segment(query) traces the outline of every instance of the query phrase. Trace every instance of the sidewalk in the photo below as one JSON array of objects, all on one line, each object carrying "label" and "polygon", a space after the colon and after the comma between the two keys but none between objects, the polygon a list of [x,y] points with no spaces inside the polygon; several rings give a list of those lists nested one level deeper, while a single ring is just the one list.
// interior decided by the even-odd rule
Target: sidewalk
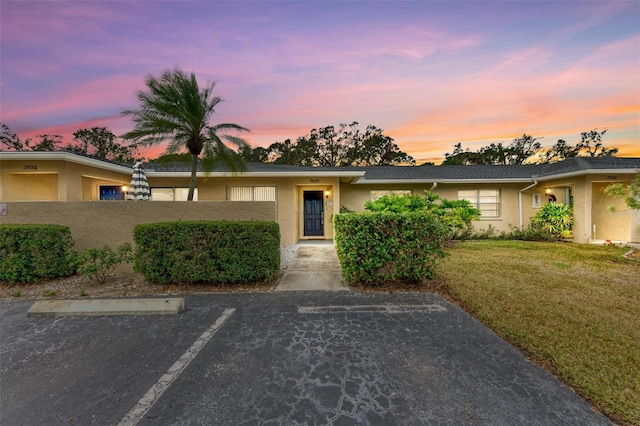
[{"label": "sidewalk", "polygon": [[342,272],[335,249],[334,245],[330,243],[301,242],[297,251],[294,259],[282,278],[276,290],[277,292],[284,291],[349,291],[349,287],[342,282]]}]

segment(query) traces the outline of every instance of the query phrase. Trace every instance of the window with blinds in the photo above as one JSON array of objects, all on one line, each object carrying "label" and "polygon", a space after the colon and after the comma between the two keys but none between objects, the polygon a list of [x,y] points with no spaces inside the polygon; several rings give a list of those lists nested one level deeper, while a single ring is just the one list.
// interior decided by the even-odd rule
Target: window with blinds
[{"label": "window with blinds", "polygon": [[[186,201],[188,197],[189,188],[151,188],[151,200],[156,201]],[[198,201],[198,190],[199,189],[195,188],[193,201]]]},{"label": "window with blinds", "polygon": [[501,211],[501,196],[499,189],[484,189],[480,190],[458,190],[458,199],[464,199],[470,201],[473,206],[480,210],[481,214],[481,218],[496,218],[500,217]]},{"label": "window with blinds", "polygon": [[276,186],[229,186],[227,189],[227,199],[230,201],[276,201]]}]

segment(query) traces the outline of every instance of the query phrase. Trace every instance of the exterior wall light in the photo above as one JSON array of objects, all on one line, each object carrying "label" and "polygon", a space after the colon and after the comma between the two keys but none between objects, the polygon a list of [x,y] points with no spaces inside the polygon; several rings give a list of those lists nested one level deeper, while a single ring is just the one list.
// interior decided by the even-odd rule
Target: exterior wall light
[{"label": "exterior wall light", "polygon": [[324,191],[325,197],[326,198],[328,199],[329,198],[331,194],[331,190],[328,189]]}]

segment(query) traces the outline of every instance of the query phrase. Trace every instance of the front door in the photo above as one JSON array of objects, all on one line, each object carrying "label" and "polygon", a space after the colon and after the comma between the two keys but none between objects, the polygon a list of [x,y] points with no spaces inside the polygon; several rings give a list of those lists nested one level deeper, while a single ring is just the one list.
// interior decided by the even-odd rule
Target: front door
[{"label": "front door", "polygon": [[125,200],[125,195],[122,190],[121,186],[100,186],[100,190],[99,199],[102,200]]},{"label": "front door", "polygon": [[323,209],[324,205],[323,198],[323,191],[304,191],[303,195],[304,203],[304,236],[324,236],[324,218]]}]

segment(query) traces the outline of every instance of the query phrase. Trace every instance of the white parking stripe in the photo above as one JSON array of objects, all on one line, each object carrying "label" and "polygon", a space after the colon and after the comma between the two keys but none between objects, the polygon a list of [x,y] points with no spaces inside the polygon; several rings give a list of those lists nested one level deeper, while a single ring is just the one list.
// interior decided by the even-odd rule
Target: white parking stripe
[{"label": "white parking stripe", "polygon": [[235,309],[229,307],[223,313],[192,345],[147,392],[129,412],[124,417],[118,424],[118,426],[135,426],[158,400],[164,392],[176,379],[181,373],[198,354],[228,318],[234,313]]},{"label": "white parking stripe", "polygon": [[329,313],[397,313],[420,312],[432,313],[433,312],[445,312],[448,310],[444,306],[437,304],[430,304],[426,305],[361,305],[347,306],[321,306],[317,307],[311,306],[298,306],[298,313],[314,314]]}]

